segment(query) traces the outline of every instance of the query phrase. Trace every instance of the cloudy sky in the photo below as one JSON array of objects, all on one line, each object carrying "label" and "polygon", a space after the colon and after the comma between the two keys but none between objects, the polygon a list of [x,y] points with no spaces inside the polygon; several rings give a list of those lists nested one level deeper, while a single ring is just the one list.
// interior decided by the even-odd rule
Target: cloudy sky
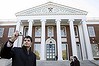
[{"label": "cloudy sky", "polygon": [[15,13],[19,12],[23,10],[37,6],[45,3],[50,1],[56,3],[68,6],[79,9],[83,10],[88,12],[87,18],[88,17],[99,17],[99,0],[0,0],[0,19],[16,19]]}]

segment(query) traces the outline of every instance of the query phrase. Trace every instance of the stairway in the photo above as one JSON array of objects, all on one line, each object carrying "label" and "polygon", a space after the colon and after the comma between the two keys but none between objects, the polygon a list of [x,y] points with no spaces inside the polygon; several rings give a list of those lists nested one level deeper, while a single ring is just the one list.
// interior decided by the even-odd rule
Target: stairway
[{"label": "stairway", "polygon": [[[68,61],[45,61],[37,60],[37,66],[70,66],[69,62],[70,64],[70,61],[66,60]],[[99,66],[98,64],[95,63],[99,61],[94,61],[94,63],[92,59],[92,61],[86,60],[82,61],[80,61],[80,65],[83,66]],[[11,66],[11,58],[10,60],[4,59],[0,59],[0,66]]]},{"label": "stairway", "polygon": [[69,66],[69,61],[37,61],[37,66],[42,66],[40,65],[45,66]]},{"label": "stairway", "polygon": [[80,65],[83,66],[99,66],[99,65],[93,62],[88,60],[83,60],[85,61],[80,61]]}]

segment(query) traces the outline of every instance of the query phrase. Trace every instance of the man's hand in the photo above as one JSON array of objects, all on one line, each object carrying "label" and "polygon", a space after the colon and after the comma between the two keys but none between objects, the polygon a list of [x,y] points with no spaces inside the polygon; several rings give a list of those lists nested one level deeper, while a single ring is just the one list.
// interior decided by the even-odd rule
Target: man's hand
[{"label": "man's hand", "polygon": [[19,34],[19,32],[18,31],[14,31],[16,32],[12,35],[11,39],[8,39],[12,42],[13,42],[18,38]]}]

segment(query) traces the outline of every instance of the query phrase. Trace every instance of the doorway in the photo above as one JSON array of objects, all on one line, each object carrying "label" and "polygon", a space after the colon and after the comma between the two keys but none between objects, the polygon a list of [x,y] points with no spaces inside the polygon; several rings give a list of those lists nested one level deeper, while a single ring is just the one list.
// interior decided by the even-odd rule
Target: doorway
[{"label": "doorway", "polygon": [[46,40],[46,60],[56,60],[56,41],[52,38],[50,38]]},{"label": "doorway", "polygon": [[46,52],[47,50],[46,55],[47,55],[46,58],[48,60],[55,60],[55,44],[47,44],[46,47]]}]

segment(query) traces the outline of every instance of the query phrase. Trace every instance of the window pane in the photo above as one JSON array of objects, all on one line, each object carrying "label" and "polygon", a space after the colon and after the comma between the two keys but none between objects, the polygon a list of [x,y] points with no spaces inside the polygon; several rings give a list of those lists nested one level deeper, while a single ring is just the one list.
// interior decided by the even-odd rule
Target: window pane
[{"label": "window pane", "polygon": [[94,28],[93,26],[88,26],[88,32],[90,37],[95,37],[95,33]]},{"label": "window pane", "polygon": [[53,37],[54,33],[53,35],[53,26],[49,26],[47,27],[48,31],[47,34],[48,32],[48,37]]},{"label": "window pane", "polygon": [[77,48],[77,52],[78,58],[80,60],[82,60],[81,48],[80,44],[78,43],[76,44]]},{"label": "window pane", "polygon": [[39,60],[40,60],[40,56],[41,48],[41,44],[34,44],[34,52],[36,55],[36,59]]},{"label": "window pane", "polygon": [[66,27],[65,26],[61,26],[61,35],[62,37],[66,37]]},{"label": "window pane", "polygon": [[99,57],[99,45],[97,44],[91,44],[92,46],[93,57]]},{"label": "window pane", "polygon": [[76,37],[78,37],[78,31],[77,26],[74,26],[75,36]]},{"label": "window pane", "polygon": [[25,27],[24,30],[24,37],[28,35],[28,27]]},{"label": "window pane", "polygon": [[35,27],[35,37],[41,37],[41,27]]},{"label": "window pane", "polygon": [[67,45],[66,44],[62,44],[62,56],[63,60],[68,60],[68,56]]},{"label": "window pane", "polygon": [[3,37],[4,29],[5,28],[0,28],[0,37]]},{"label": "window pane", "polygon": [[14,29],[16,28],[13,27],[9,28],[8,37],[11,37],[13,35],[14,31]]}]

